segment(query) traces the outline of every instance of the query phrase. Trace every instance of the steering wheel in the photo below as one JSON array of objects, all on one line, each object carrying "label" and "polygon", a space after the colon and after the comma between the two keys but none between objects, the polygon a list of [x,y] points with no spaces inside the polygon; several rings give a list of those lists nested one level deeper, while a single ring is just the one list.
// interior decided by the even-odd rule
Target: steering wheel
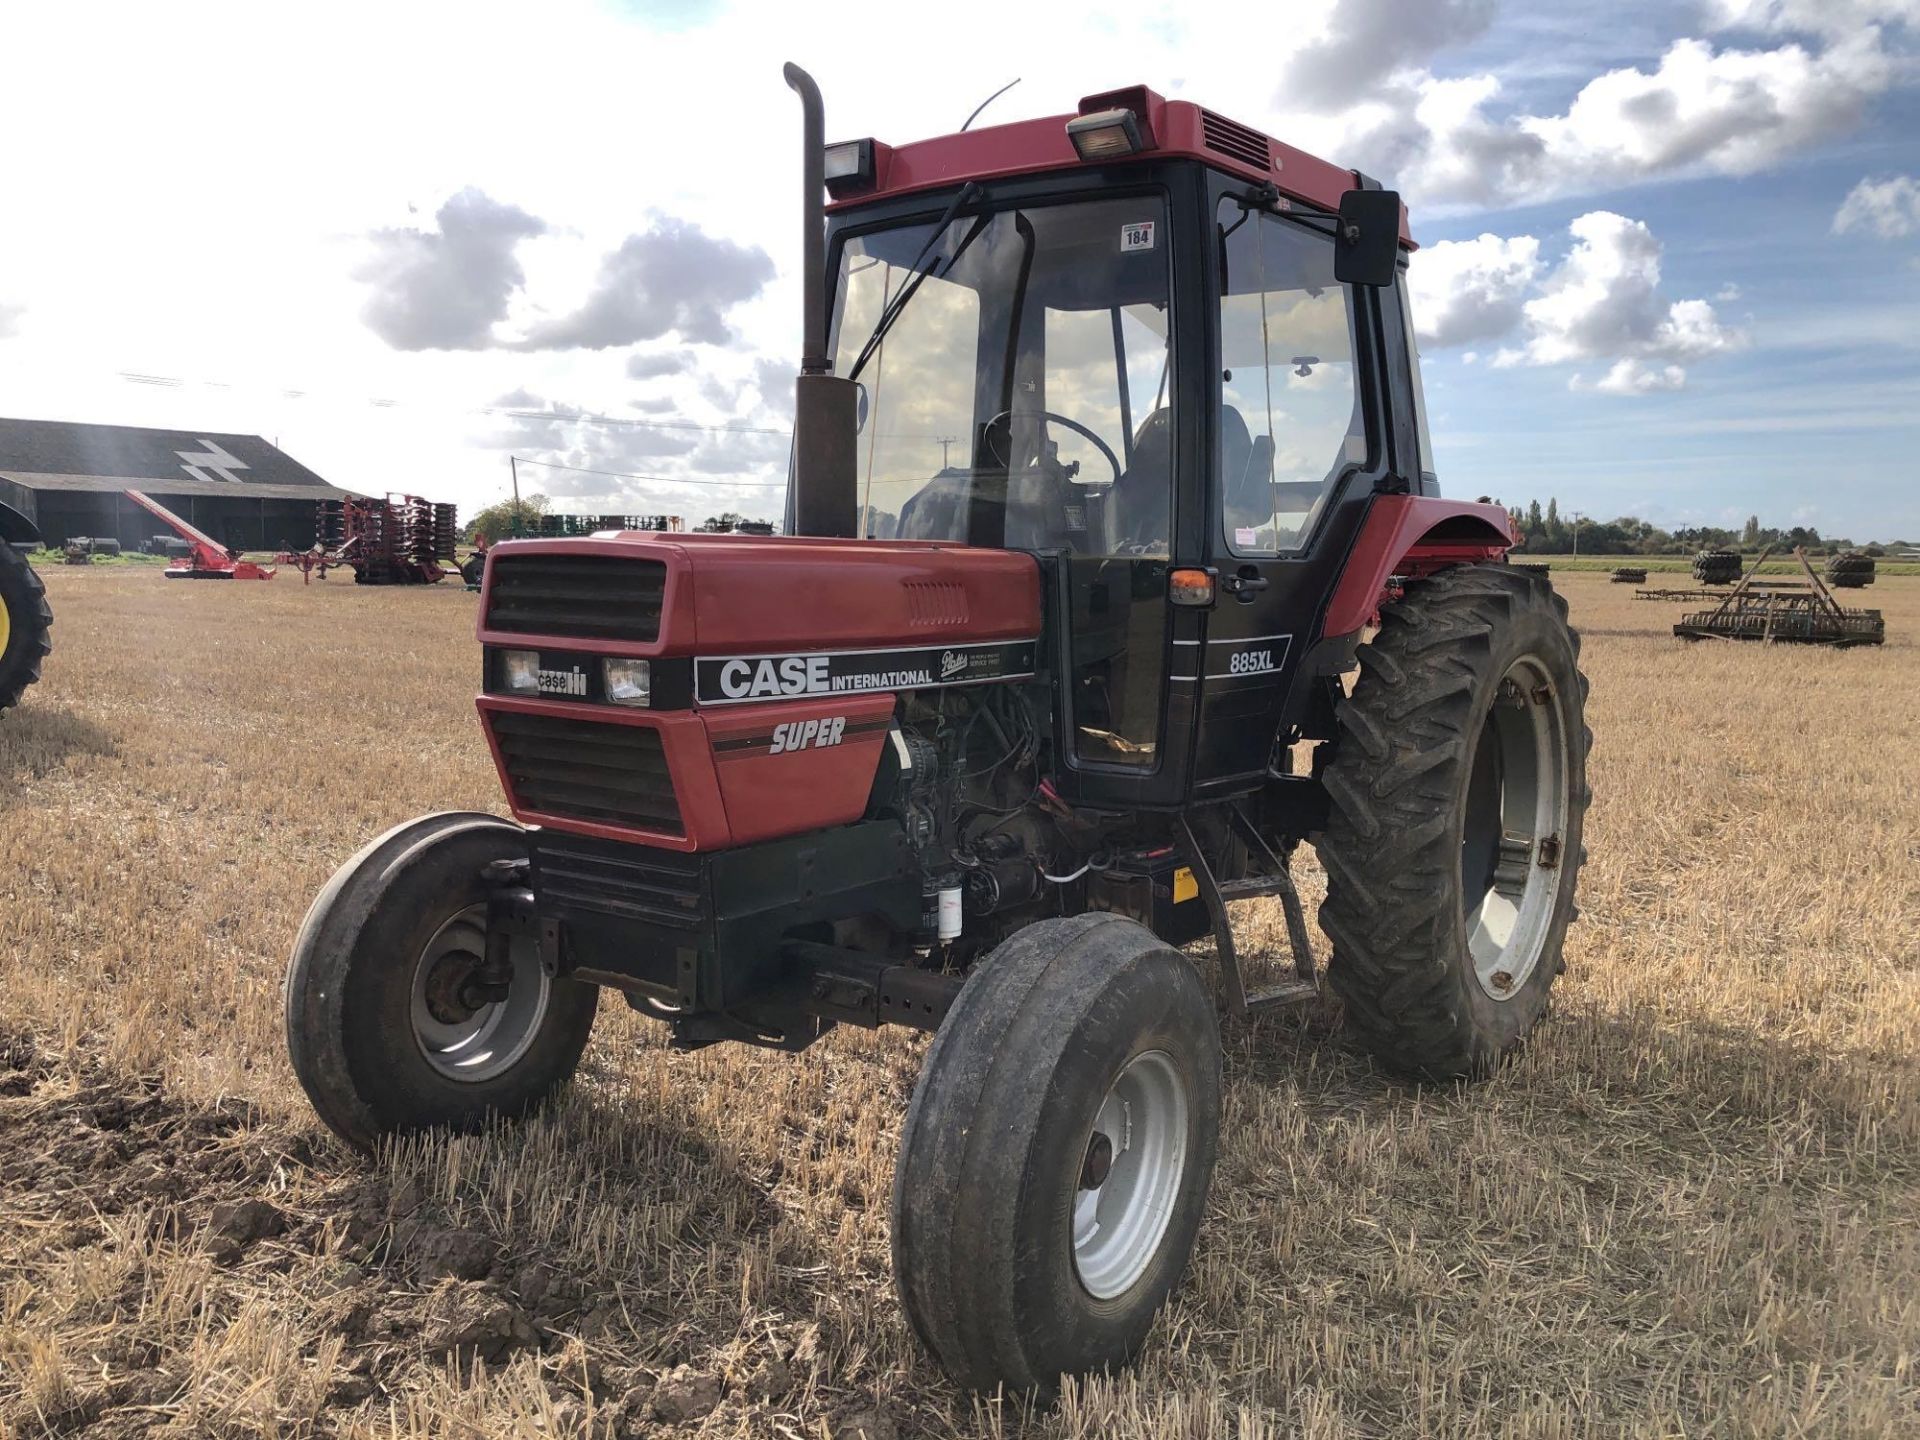
[{"label": "steering wheel", "polygon": [[[1117,484],[1123,472],[1123,466],[1108,444],[1096,433],[1078,421],[1049,410],[1019,412],[1022,418],[1039,418],[1057,423],[1084,437],[1095,446],[1111,467],[1113,473],[1111,483]],[[1010,409],[995,414],[987,421],[984,428],[989,450],[996,462],[1002,466],[1008,465],[1008,457],[1000,454],[994,439],[995,429],[1002,420],[1011,421],[1016,412]]]}]

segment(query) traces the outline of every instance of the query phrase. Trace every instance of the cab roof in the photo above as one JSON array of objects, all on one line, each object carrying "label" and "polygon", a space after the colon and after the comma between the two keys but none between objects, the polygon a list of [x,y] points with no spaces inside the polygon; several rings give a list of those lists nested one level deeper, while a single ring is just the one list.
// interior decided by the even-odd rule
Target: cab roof
[{"label": "cab roof", "polygon": [[[885,198],[961,184],[1092,165],[1122,165],[1172,157],[1193,159],[1256,184],[1272,184],[1282,196],[1327,211],[1337,210],[1341,194],[1359,184],[1358,175],[1189,101],[1167,100],[1143,84],[1083,97],[1076,113],[1014,122],[895,146],[873,141],[873,184],[854,193],[840,192],[828,208],[837,213]],[[1076,118],[1115,109],[1132,110],[1142,138],[1142,149],[1130,155],[1089,162],[1080,158],[1067,134],[1067,124]],[[1400,234],[1402,245],[1412,246],[1406,211],[1402,206]]]}]

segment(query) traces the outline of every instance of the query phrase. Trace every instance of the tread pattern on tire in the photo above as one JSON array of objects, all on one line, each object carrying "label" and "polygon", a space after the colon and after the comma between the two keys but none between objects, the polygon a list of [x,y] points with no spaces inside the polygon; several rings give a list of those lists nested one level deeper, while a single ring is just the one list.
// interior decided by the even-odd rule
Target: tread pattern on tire
[{"label": "tread pattern on tire", "polygon": [[0,540],[0,603],[7,605],[11,634],[5,653],[0,655],[0,712],[17,704],[26,689],[40,679],[42,662],[52,650],[49,632],[53,619],[43,580],[10,543]]},{"label": "tread pattern on tire", "polygon": [[[1369,1051],[1391,1069],[1430,1080],[1485,1075],[1503,1057],[1487,1053],[1458,1005],[1455,975],[1446,958],[1457,902],[1459,856],[1450,811],[1472,758],[1475,689],[1494,628],[1523,607],[1548,603],[1564,626],[1567,604],[1545,584],[1495,564],[1450,569],[1408,588],[1403,599],[1382,609],[1382,631],[1358,652],[1362,678],[1336,711],[1342,734],[1324,780],[1333,805],[1319,850],[1329,883],[1319,922],[1334,944],[1328,983],[1344,1002],[1348,1024]],[[1592,796],[1583,779],[1572,796],[1570,822],[1578,822]],[[1579,634],[1567,625],[1583,711],[1589,683],[1578,670]],[[1575,873],[1585,854],[1576,849],[1564,861]],[[1591,745],[1582,713],[1579,742]]]},{"label": "tread pattern on tire", "polygon": [[[396,1124],[384,1123],[376,1107],[392,1103],[394,1091],[371,1102],[356,1079],[353,1051],[366,1032],[348,1026],[349,978],[355,971],[357,947],[376,909],[386,902],[389,890],[418,864],[432,862],[431,849],[468,835],[496,831],[518,838],[521,828],[499,817],[479,812],[446,812],[410,820],[376,838],[338,869],[314,901],[299,930],[282,992],[288,1051],[297,1077],[321,1119],[350,1146],[370,1152]],[[568,1018],[552,1015],[556,1048],[547,1059],[570,1075],[591,1027],[596,990],[583,986]],[[430,1123],[467,1127],[469,1119],[436,1118]],[[397,1128],[416,1128],[419,1120],[403,1120]],[[532,1051],[515,1071],[535,1063]]]},{"label": "tread pattern on tire", "polygon": [[1699,552],[1693,561],[1692,568],[1695,579],[1704,584],[1716,585],[1735,583],[1744,571],[1744,558],[1739,552],[1722,550]]},{"label": "tread pattern on tire", "polygon": [[[1089,945],[1118,941],[1111,974],[1167,956],[1167,946],[1135,923],[1117,915],[1095,912],[1036,922],[1015,934],[973,972],[927,1053],[905,1124],[892,1199],[892,1259],[903,1306],[919,1339],[958,1383],[981,1391],[1000,1384],[1046,1392],[1056,1381],[1023,1350],[1014,1329],[1010,1266],[972,1263],[1007,1230],[1016,1200],[1006,1157],[1021,1150],[1030,1137],[1023,1133],[985,1133],[968,1122],[978,1113],[1009,1114],[1024,1108],[1028,1123],[1037,1118],[1045,1093],[1022,1086],[1021,1062],[1045,1053],[1050,1036],[1062,1035],[1057,1014],[1042,1014],[1031,1002],[1052,968]],[[1196,995],[1207,1010],[1217,1072],[1217,1033],[1203,985],[1188,969]],[[1065,1006],[1097,1002],[1097,996],[1054,995]],[[1211,1139],[1203,1171],[1211,1171]]]}]

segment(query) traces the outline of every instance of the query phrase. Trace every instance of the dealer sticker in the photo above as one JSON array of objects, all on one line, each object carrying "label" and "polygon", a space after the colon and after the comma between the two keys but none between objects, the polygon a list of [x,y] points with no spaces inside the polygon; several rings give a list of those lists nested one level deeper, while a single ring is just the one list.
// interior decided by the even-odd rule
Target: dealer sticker
[{"label": "dealer sticker", "polygon": [[1155,222],[1148,221],[1124,225],[1121,229],[1120,247],[1123,252],[1154,249],[1155,245]]}]

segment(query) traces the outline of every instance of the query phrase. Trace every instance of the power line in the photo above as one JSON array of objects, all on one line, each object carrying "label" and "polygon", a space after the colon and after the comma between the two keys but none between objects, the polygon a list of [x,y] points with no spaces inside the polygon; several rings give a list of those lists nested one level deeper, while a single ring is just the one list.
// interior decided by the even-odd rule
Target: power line
[{"label": "power line", "polygon": [[[763,435],[791,439],[790,429],[732,424],[708,424],[684,419],[649,419],[611,416],[597,413],[530,409],[498,406],[441,406],[381,397],[346,397],[379,408],[445,409],[463,413],[475,413],[522,420],[612,428],[636,428],[695,431],[727,435]],[[116,370],[117,377],[132,383],[169,389],[189,385],[228,390],[237,388],[228,382]],[[279,390],[280,399],[334,398],[327,393],[284,388]]]},{"label": "power line", "polygon": [[669,476],[607,471],[541,461],[515,455],[516,463],[566,472],[616,478],[630,478],[666,484],[726,487],[765,488],[786,485],[785,479],[761,482],[687,479]]}]

